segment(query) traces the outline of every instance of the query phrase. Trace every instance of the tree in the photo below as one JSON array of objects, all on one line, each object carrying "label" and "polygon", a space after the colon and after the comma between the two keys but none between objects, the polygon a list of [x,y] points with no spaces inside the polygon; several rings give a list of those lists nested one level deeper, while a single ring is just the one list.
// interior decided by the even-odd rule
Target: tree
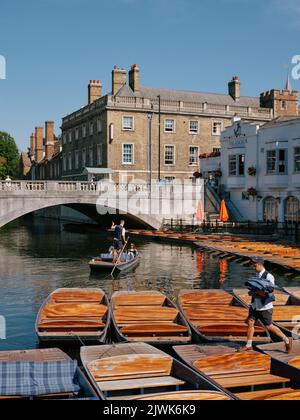
[{"label": "tree", "polygon": [[0,179],[5,179],[8,175],[12,178],[17,178],[18,174],[19,162],[19,153],[14,138],[7,133],[0,131]]}]

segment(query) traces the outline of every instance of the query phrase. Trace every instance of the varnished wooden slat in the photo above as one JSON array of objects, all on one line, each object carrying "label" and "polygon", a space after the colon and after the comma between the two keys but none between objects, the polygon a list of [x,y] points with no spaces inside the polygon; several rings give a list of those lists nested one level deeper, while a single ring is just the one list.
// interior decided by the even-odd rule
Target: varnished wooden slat
[{"label": "varnished wooden slat", "polygon": [[182,391],[180,392],[166,393],[149,395],[142,397],[141,396],[133,398],[130,398],[130,400],[151,401],[194,401],[198,400],[203,401],[229,401],[229,397],[220,393],[215,392],[203,391]]},{"label": "varnished wooden slat", "polygon": [[243,393],[237,393],[236,396],[241,400],[247,401],[252,400],[272,400],[270,399],[277,400],[281,400],[282,398],[285,400],[294,399],[299,400],[300,398],[300,391],[296,391],[291,388],[286,388],[282,389],[270,389],[259,391],[255,391]]},{"label": "varnished wooden slat", "polygon": [[123,306],[149,306],[147,305],[154,306],[162,306],[166,299],[164,295],[158,292],[154,292],[141,292],[129,293],[123,292],[115,294],[112,300],[113,300],[114,307]]},{"label": "varnished wooden slat", "polygon": [[240,374],[244,372],[251,372],[252,376],[256,372],[257,374],[268,373],[270,372],[271,362],[271,358],[266,355],[254,352],[248,352],[242,353],[229,354],[221,356],[214,356],[206,357],[205,359],[196,361],[193,365],[200,371],[202,371],[208,375],[214,377],[227,374],[228,377],[236,373]]},{"label": "varnished wooden slat", "polygon": [[98,304],[89,304],[83,303],[85,304],[71,303],[66,303],[62,304],[50,304],[46,306],[42,312],[41,318],[46,319],[66,317],[78,318],[85,317],[97,317],[102,318],[108,310],[107,306]]},{"label": "varnished wooden slat", "polygon": [[170,356],[157,354],[138,354],[140,355],[132,354],[127,355],[117,356],[99,359],[89,363],[87,366],[96,381],[107,381],[121,379],[129,379],[161,376],[169,376],[172,368],[172,359]]},{"label": "varnished wooden slat", "polygon": [[290,381],[289,379],[269,374],[263,375],[244,376],[233,378],[227,377],[229,378],[222,378],[218,379],[218,383],[219,383],[225,388],[237,388],[251,386],[267,385],[282,384],[289,383]]},{"label": "varnished wooden slat", "polygon": [[130,390],[151,388],[158,387],[173,387],[183,385],[185,384],[185,382],[176,378],[169,376],[163,377],[155,377],[139,379],[129,380],[123,380],[100,382],[98,380],[97,384],[102,391],[112,392],[113,391]]}]

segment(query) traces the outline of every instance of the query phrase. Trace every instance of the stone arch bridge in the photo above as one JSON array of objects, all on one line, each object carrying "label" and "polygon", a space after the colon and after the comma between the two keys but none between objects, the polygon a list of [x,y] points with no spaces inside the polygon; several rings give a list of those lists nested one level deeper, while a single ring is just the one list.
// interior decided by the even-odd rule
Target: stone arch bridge
[{"label": "stone arch bridge", "polygon": [[103,181],[95,183],[90,182],[70,181],[1,181],[0,186],[0,228],[14,220],[38,210],[62,205],[71,207],[85,214],[88,206],[97,210],[97,214],[101,217],[108,213],[112,215],[121,214],[142,225],[156,229],[161,227],[165,218],[186,218],[194,215],[197,204],[202,197],[202,186],[186,186],[182,184],[176,188],[171,185],[160,185],[150,186],[146,184],[117,184]]}]

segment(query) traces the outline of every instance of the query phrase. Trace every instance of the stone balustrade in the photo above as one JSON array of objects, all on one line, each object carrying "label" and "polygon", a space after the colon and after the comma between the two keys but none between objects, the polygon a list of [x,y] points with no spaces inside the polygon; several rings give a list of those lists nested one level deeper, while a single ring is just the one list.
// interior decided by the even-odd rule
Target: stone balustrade
[{"label": "stone balustrade", "polygon": [[[192,113],[196,115],[214,115],[228,117],[232,117],[236,115],[241,117],[265,121],[274,117],[272,109],[256,107],[245,107],[238,105],[224,105],[195,102],[190,102],[166,100],[161,100],[161,108],[162,112],[169,112],[187,114]],[[126,109],[152,111],[158,112],[159,104],[158,99],[151,100],[146,98],[134,97],[117,97],[109,95],[84,108],[63,118],[63,124],[72,122],[73,121],[86,116],[90,112],[99,108],[103,108],[107,107],[113,109],[117,109],[122,108]]]}]

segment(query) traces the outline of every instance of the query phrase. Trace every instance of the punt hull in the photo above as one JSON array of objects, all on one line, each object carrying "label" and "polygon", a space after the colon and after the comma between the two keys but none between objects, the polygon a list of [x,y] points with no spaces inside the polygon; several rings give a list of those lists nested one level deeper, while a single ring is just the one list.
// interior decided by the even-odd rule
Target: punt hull
[{"label": "punt hull", "polygon": [[[192,332],[188,323],[179,310],[179,324],[185,326],[188,330],[188,335],[184,341],[176,340],[176,337],[173,341],[172,339],[168,340],[161,338],[152,339],[152,338],[147,339],[146,340],[144,336],[142,341],[149,345],[162,348],[167,348],[178,345],[186,344],[190,344],[192,341]],[[131,340],[127,337],[121,333],[114,316],[114,312],[112,307],[112,321],[111,338],[113,343],[121,344],[122,343],[136,343],[142,340],[141,339]],[[166,305],[170,307],[176,308],[176,306],[166,295]]]},{"label": "punt hull", "polygon": [[[115,266],[115,264],[103,261],[96,261],[98,262],[92,260],[89,264],[91,272],[112,272]],[[140,261],[140,257],[139,256],[130,262],[118,264],[114,270],[118,273],[125,272],[133,269],[137,267]]]},{"label": "punt hull", "polygon": [[[281,325],[279,322],[274,321],[273,324],[281,330],[287,337],[292,338],[295,340],[299,340],[300,339],[300,335],[298,334],[292,333],[294,332],[290,330]],[[251,307],[239,296],[239,295],[234,292],[235,299],[236,298],[239,302],[239,303],[248,309]],[[291,295],[291,304],[294,305],[300,305],[300,301],[295,301]],[[276,342],[280,341],[278,337],[271,335],[272,341]]]},{"label": "punt hull", "polygon": [[43,310],[46,306],[51,300],[53,294],[54,294],[61,289],[58,289],[51,294],[47,298],[42,305],[39,311],[36,319],[35,328],[36,334],[38,337],[39,341],[43,347],[46,343],[53,345],[57,344],[61,345],[65,343],[66,344],[74,346],[81,346],[83,341],[84,344],[103,344],[109,341],[110,332],[111,316],[111,312],[109,300],[106,294],[104,294],[102,303],[107,306],[108,310],[107,310],[105,326],[104,330],[98,334],[94,333],[90,333],[78,334],[70,332],[61,333],[39,332],[39,321]]},{"label": "punt hull", "polygon": [[[165,353],[147,343],[123,343],[123,344],[89,347],[82,347],[80,357],[86,373],[97,394],[101,400],[108,400],[107,396],[99,387],[93,376],[87,367],[90,362],[94,360],[121,354],[127,355],[134,354],[157,354],[164,355]],[[230,400],[238,400],[233,394],[214,382],[204,375],[202,375],[179,361],[173,358],[172,375],[177,377],[189,384],[189,387],[199,391],[203,390],[217,392],[228,398]],[[142,397],[153,396],[155,400],[155,394],[158,395],[162,392],[160,388],[151,390],[151,394],[144,393]],[[120,397],[113,399],[117,400],[129,399]]]},{"label": "punt hull", "polygon": [[[227,345],[234,344],[237,346],[245,344],[245,341],[247,341],[246,336],[244,340],[240,338],[236,339],[234,337],[218,336],[208,336],[204,334],[195,326],[193,322],[191,322],[185,314],[185,312],[180,300],[180,296],[185,292],[181,292],[177,300],[177,304],[179,309],[182,316],[186,321],[189,325],[192,333],[192,342],[196,344],[218,344],[223,343]],[[254,345],[263,344],[271,342],[270,334],[265,329],[266,336],[266,340],[263,341],[254,339]],[[245,304],[241,302],[234,296],[233,298],[236,304],[240,304],[243,308],[247,308]],[[262,327],[264,326],[260,323],[259,323]]]}]

